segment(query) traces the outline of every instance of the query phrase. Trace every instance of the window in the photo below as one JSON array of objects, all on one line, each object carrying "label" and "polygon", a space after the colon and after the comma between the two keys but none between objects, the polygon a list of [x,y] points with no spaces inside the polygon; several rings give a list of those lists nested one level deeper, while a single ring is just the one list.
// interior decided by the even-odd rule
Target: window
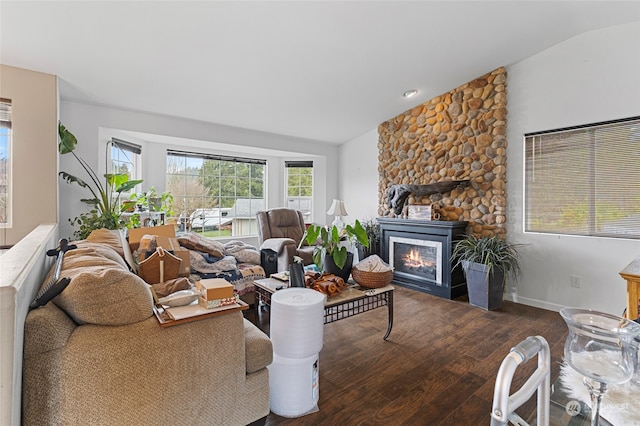
[{"label": "window", "polygon": [[311,221],[313,188],[313,161],[287,161],[285,164],[286,172],[287,198],[286,203],[287,207],[301,211],[306,222]]},{"label": "window", "polygon": [[127,174],[130,180],[141,179],[141,168],[140,164],[141,150],[141,146],[136,144],[115,138],[110,141],[109,160],[110,168],[109,173],[116,174]]},{"label": "window", "polygon": [[251,235],[257,234],[256,212],[265,208],[265,195],[264,184],[266,160],[242,158],[167,150],[167,191],[173,194],[174,200],[173,210],[179,214],[181,227],[212,237]]},{"label": "window", "polygon": [[7,227],[11,226],[11,171],[11,131],[12,127],[11,116],[11,100],[0,98],[0,227]]},{"label": "window", "polygon": [[546,233],[629,238],[640,238],[640,117],[625,119],[557,130],[525,134],[525,231]]}]

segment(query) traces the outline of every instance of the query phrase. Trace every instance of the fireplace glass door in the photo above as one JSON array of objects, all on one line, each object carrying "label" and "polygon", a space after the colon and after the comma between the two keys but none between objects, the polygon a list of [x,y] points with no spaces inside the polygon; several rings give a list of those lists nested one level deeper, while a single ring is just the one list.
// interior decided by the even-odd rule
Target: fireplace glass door
[{"label": "fireplace glass door", "polygon": [[438,286],[442,286],[443,282],[442,277],[442,243],[438,241],[432,241],[393,236],[389,236],[389,260],[390,264],[394,269],[394,274],[412,279],[426,280]]}]

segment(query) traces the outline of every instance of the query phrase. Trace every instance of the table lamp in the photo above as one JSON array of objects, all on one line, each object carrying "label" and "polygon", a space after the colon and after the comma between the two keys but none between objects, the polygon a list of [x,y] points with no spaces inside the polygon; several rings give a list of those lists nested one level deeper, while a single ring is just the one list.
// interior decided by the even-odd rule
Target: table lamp
[{"label": "table lamp", "polygon": [[333,225],[340,229],[344,228],[344,224],[342,220],[342,216],[346,216],[348,214],[344,205],[344,200],[334,199],[333,200],[332,204],[327,212],[328,215],[335,215],[335,218],[332,224]]}]

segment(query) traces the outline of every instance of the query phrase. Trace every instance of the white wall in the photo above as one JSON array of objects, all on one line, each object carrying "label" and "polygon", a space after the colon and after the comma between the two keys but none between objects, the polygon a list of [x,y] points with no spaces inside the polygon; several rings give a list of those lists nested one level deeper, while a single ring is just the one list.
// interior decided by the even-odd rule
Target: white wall
[{"label": "white wall", "polygon": [[[268,159],[267,207],[284,206],[284,186],[282,169],[285,159],[298,159],[302,157],[314,160],[314,208],[317,213],[313,220],[321,224],[327,219],[323,213],[328,209],[329,203],[338,193],[337,187],[338,147],[330,144],[191,120],[96,106],[63,100],[60,106],[60,120],[78,139],[77,153],[101,176],[105,170],[105,144],[112,136],[121,137],[127,133],[136,135],[136,139],[130,141],[143,144],[143,188],[153,185],[161,193],[164,189],[165,151],[168,146],[178,149],[209,147],[213,152],[223,146],[226,153],[235,153],[239,155],[252,156],[259,151],[261,157]],[[76,185],[70,185],[60,181],[60,236],[71,236],[73,231],[67,220],[88,209],[79,200],[89,195]],[[60,157],[60,169],[84,179],[86,175],[70,154]],[[145,135],[161,135],[165,143],[145,142]],[[170,145],[166,141],[172,138],[177,145]]]},{"label": "white wall", "polygon": [[[631,260],[640,255],[640,241],[632,240],[529,234],[523,233],[523,135],[526,133],[640,115],[640,22],[582,34],[508,68],[508,112],[508,234],[510,239],[526,245],[522,248],[522,275],[518,283],[509,283],[507,297],[520,303],[556,310],[566,306],[585,307],[621,315],[626,305],[626,284],[618,274]],[[358,217],[377,215],[377,129],[340,146],[340,192],[351,214]],[[581,286],[575,289],[569,285],[572,274],[579,277]]]},{"label": "white wall", "polygon": [[[508,186],[508,235],[515,241],[527,244],[523,249],[522,278],[511,290],[513,299],[528,304],[555,309],[565,306],[585,307],[621,315],[626,304],[626,283],[617,273],[640,254],[640,241],[633,240],[528,234],[523,233],[523,133],[584,124],[640,115],[640,22],[582,34],[508,68]],[[571,275],[580,277],[580,289],[569,286]]]},{"label": "white wall", "polygon": [[345,206],[349,215],[342,219],[347,223],[353,223],[355,219],[368,220],[378,217],[378,152],[378,133],[375,129],[340,146],[339,153],[339,195],[345,202]]}]

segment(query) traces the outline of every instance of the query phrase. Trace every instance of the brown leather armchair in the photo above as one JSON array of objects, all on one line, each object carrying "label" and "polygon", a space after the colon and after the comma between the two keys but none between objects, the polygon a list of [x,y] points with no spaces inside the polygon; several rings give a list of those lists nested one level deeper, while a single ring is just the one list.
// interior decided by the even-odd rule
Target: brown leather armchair
[{"label": "brown leather armchair", "polygon": [[313,254],[314,246],[302,245],[298,251],[298,246],[303,237],[306,228],[301,211],[287,208],[275,208],[265,211],[260,211],[256,213],[257,218],[259,241],[261,249],[270,249],[276,252],[278,256],[278,271],[287,271],[295,256],[302,257],[304,265],[313,264]]}]

